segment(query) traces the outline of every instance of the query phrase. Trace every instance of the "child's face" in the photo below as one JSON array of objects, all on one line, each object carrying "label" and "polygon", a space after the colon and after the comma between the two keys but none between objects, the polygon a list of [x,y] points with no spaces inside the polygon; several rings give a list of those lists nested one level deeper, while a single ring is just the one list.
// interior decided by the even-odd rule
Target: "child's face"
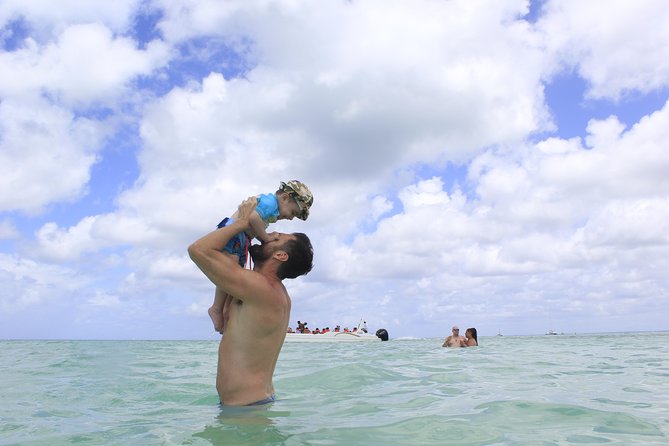
[{"label": "child's face", "polygon": [[295,217],[301,214],[301,210],[295,199],[291,197],[288,193],[283,193],[278,197],[279,215],[278,219],[286,219],[291,220]]}]

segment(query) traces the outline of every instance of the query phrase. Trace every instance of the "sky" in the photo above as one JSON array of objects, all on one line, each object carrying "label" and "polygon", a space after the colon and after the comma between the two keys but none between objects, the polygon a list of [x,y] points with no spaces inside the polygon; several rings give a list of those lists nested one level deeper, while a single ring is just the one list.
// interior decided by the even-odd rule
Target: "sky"
[{"label": "sky", "polygon": [[314,192],[309,220],[279,221],[269,230],[308,233],[315,249],[314,269],[306,276],[285,282],[292,299],[291,325],[307,320],[310,327],[356,326],[362,317],[372,331],[384,327],[393,338],[448,336],[451,326],[476,327],[480,336],[542,334],[549,330],[568,333],[669,330],[669,11],[664,0],[542,0],[414,0],[319,1],[107,0],[1,0],[0,5],[0,339],[218,339],[206,312],[213,299],[213,286],[188,258],[187,245],[211,230],[247,196],[275,192],[281,181],[300,179]]}]

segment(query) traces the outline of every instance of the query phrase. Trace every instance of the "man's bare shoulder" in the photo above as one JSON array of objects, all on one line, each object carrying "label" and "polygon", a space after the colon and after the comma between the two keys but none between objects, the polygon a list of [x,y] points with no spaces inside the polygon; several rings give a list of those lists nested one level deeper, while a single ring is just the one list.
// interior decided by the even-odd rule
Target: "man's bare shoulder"
[{"label": "man's bare shoulder", "polygon": [[283,284],[279,279],[257,271],[249,270],[240,270],[238,287],[230,294],[245,303],[252,304],[259,304],[284,305],[288,298],[288,294]]},{"label": "man's bare shoulder", "polygon": [[246,342],[258,341],[268,335],[279,340],[285,332],[292,303],[288,294],[283,286],[274,286],[271,282],[261,277],[257,279],[265,285],[247,289],[247,292],[234,297],[234,301],[237,306],[238,326],[245,334]]}]

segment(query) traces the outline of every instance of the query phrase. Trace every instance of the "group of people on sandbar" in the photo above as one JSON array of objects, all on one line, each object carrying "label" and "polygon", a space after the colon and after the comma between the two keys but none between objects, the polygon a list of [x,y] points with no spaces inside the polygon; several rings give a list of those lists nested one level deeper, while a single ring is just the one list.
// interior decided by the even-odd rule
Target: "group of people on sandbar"
[{"label": "group of people on sandbar", "polygon": [[458,326],[452,326],[452,334],[447,337],[443,343],[442,347],[465,347],[478,346],[477,333],[476,327],[467,328],[464,336],[460,336],[460,331]]},{"label": "group of people on sandbar", "polygon": [[322,329],[316,328],[312,330],[307,327],[308,322],[302,322],[298,320],[297,322],[297,326],[294,331],[290,326],[287,329],[287,333],[315,334],[324,334],[332,331],[336,333],[342,332],[347,333],[356,333],[359,331],[364,333],[368,332],[366,321],[362,322],[359,326],[352,329],[346,327],[342,330],[340,325],[335,326],[334,330],[330,330],[329,326]]}]

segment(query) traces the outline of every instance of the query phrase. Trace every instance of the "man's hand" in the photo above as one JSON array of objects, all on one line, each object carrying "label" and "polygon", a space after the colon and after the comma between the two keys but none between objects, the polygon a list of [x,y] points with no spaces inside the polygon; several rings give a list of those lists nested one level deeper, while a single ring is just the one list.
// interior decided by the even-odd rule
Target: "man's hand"
[{"label": "man's hand", "polygon": [[244,225],[245,230],[249,227],[249,219],[252,213],[255,209],[257,205],[257,198],[254,196],[248,198],[241,203],[238,208],[238,216],[237,220]]}]

